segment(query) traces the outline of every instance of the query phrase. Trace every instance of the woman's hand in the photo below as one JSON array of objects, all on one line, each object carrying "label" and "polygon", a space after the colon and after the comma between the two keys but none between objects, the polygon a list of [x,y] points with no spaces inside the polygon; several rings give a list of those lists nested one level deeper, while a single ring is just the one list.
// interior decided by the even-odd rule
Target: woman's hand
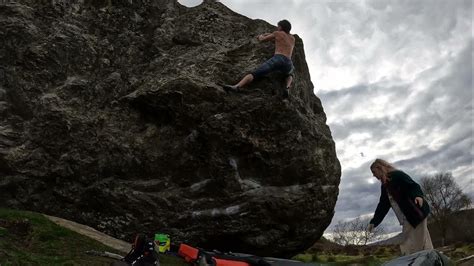
[{"label": "woman's hand", "polygon": [[423,198],[419,197],[416,197],[415,200],[415,204],[416,204],[420,207],[422,207],[423,203]]}]

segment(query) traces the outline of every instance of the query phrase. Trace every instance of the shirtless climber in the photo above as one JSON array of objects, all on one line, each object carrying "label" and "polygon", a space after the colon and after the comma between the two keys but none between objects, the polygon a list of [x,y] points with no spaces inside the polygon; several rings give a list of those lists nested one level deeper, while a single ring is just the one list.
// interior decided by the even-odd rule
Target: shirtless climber
[{"label": "shirtless climber", "polygon": [[277,23],[278,27],[277,30],[272,33],[267,33],[257,36],[257,39],[261,42],[275,40],[275,49],[274,56],[268,60],[256,69],[247,75],[235,85],[225,85],[223,86],[226,91],[232,91],[237,92],[241,91],[243,87],[252,82],[255,78],[259,78],[274,71],[278,71],[284,74],[286,77],[285,81],[286,87],[283,94],[285,98],[289,96],[289,89],[293,80],[293,76],[294,67],[291,59],[292,53],[295,43],[295,38],[290,34],[291,26],[290,22],[286,20],[283,20]]}]

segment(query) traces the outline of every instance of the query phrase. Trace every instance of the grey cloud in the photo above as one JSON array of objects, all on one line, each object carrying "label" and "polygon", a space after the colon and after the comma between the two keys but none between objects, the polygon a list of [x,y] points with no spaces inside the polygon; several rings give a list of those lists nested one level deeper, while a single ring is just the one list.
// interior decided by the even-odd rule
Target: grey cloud
[{"label": "grey cloud", "polygon": [[[448,133],[451,140],[461,136],[461,140],[468,139],[468,145],[472,146],[472,92],[471,88],[472,84],[472,66],[470,62],[472,47],[472,40],[452,63],[449,73],[431,83],[427,89],[406,107],[404,113],[398,116],[388,116],[377,119],[344,119],[346,113],[350,113],[353,108],[352,102],[356,104],[363,104],[363,98],[374,97],[378,94],[396,90],[390,87],[385,88],[381,87],[359,86],[328,92],[321,95],[324,101],[340,108],[344,106],[347,110],[339,110],[335,107],[329,108],[342,117],[334,122],[330,126],[336,140],[343,139],[354,133],[367,132],[373,136],[364,145],[377,145],[396,130],[417,135],[422,139],[432,137],[434,133],[441,135]],[[466,164],[473,159],[469,149],[462,146],[454,150],[456,143],[460,140],[456,140],[447,144],[437,151],[432,151],[425,145],[415,146],[419,154],[425,154],[419,159],[426,160],[436,154],[445,156],[437,161],[443,161],[455,168],[459,160],[453,158],[463,158],[461,166]],[[439,96],[449,99],[442,104],[437,104],[435,108],[431,108],[431,102]],[[422,73],[423,78],[432,78],[426,73]],[[408,119],[412,114],[416,114],[415,119]],[[407,91],[410,87],[403,87],[402,91]],[[431,75],[437,75],[437,71],[433,71]],[[375,88],[380,92],[375,92]],[[392,97],[397,97],[396,93]],[[399,100],[403,98],[398,96]]]},{"label": "grey cloud", "polygon": [[[440,172],[452,172],[456,167],[465,166],[469,167],[472,166],[473,155],[473,151],[472,149],[474,142],[471,131],[465,135],[461,136],[442,146],[439,149],[430,151],[419,155],[415,157],[398,161],[394,163],[402,168],[413,169],[417,177],[421,177],[426,175],[433,170]],[[454,177],[458,180],[469,180],[473,178],[471,173],[466,176]]]},{"label": "grey cloud", "polygon": [[[409,88],[408,84],[386,84],[386,82],[378,82],[380,83],[368,84],[361,84],[353,87],[332,91],[324,91],[317,94],[321,99],[328,117],[335,117],[335,121],[339,123],[349,123],[345,119],[345,117],[350,117],[356,109],[363,110],[372,106],[380,105],[379,100],[383,97],[389,98],[389,104],[386,110],[390,112],[390,108],[399,106],[404,104],[405,98],[402,96],[409,94]],[[396,120],[402,118],[396,117],[392,117]],[[365,123],[362,119],[361,123]]]},{"label": "grey cloud", "polygon": [[[398,163],[409,168],[415,168],[436,169],[439,171],[452,171],[456,168],[461,166],[472,167],[473,155],[473,146],[472,101],[473,97],[472,86],[472,66],[471,62],[472,54],[472,38],[469,43],[453,62],[448,73],[444,76],[430,84],[429,89],[407,108],[406,113],[415,113],[419,116],[404,127],[407,132],[414,132],[423,130],[427,133],[427,137],[433,136],[433,133],[441,135],[449,134],[449,138],[447,142],[439,148],[435,150],[420,150],[416,157],[403,160]],[[445,97],[447,100],[434,106],[430,103],[438,97]],[[462,176],[458,177],[459,180],[468,179],[472,179],[472,173],[471,176]],[[425,174],[419,170],[418,174]]]},{"label": "grey cloud", "polygon": [[[428,85],[430,89],[423,91],[422,94],[416,96],[416,101],[407,109],[406,113],[419,113],[419,119],[412,121],[414,128],[420,124],[431,123],[436,123],[441,130],[448,128],[464,119],[464,123],[469,123],[472,117],[472,101],[473,97],[472,86],[472,38],[464,48],[453,60],[447,74]],[[424,79],[428,74],[426,72],[419,76]],[[429,116],[433,119],[425,119]],[[445,100],[440,102],[437,100]]]},{"label": "grey cloud", "polygon": [[350,134],[359,133],[368,133],[372,135],[370,139],[373,143],[377,140],[377,136],[379,137],[378,141],[382,141],[384,136],[389,135],[393,128],[403,123],[402,119],[394,118],[384,117],[379,119],[366,119],[368,118],[350,120],[348,119],[342,119],[332,123],[330,125],[331,130],[336,141],[340,139],[346,139]]},{"label": "grey cloud", "polygon": [[458,25],[460,20],[470,19],[471,1],[465,0],[443,1],[444,0],[424,1],[414,1],[406,0],[394,2],[392,1],[382,1],[374,0],[368,2],[368,6],[374,9],[378,15],[377,22],[378,27],[383,31],[391,34],[394,38],[395,44],[399,45],[398,41],[404,41],[404,31],[409,30],[428,37],[434,42],[445,40],[450,38],[452,33]]}]

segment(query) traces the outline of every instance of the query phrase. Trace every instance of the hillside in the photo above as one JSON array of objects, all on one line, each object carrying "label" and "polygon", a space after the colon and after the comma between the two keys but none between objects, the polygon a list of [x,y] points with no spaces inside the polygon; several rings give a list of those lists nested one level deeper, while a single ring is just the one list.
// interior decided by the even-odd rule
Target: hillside
[{"label": "hillside", "polygon": [[[474,217],[474,209],[470,209],[468,210],[464,210],[454,213],[450,216],[450,223],[447,227],[447,231],[446,235],[445,244],[446,245],[454,244],[458,242],[467,242],[474,243],[474,229],[473,225]],[[440,231],[437,226],[433,219],[431,219],[428,226],[434,247],[440,247],[442,243],[442,237]]]}]

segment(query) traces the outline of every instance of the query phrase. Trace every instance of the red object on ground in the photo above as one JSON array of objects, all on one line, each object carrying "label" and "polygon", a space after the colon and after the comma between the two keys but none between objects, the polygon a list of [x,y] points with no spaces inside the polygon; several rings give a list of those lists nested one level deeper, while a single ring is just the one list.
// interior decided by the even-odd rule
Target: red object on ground
[{"label": "red object on ground", "polygon": [[249,266],[251,265],[245,262],[238,261],[234,261],[222,259],[213,258],[216,262],[216,266]]},{"label": "red object on ground", "polygon": [[178,255],[179,255],[184,258],[187,262],[191,262],[197,260],[198,256],[199,250],[188,245],[184,244],[180,244],[179,250],[178,251]]}]

